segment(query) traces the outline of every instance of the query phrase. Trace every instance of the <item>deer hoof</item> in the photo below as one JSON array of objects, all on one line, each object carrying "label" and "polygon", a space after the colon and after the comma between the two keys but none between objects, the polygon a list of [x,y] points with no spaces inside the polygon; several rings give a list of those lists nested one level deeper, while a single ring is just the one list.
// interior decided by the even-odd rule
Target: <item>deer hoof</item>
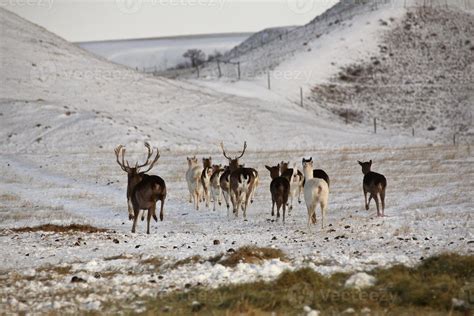
[{"label": "deer hoof", "polygon": [[144,221],[145,217],[143,215],[141,218],[141,221]]},{"label": "deer hoof", "polygon": [[368,203],[365,207],[366,210],[369,210],[369,206]]},{"label": "deer hoof", "polygon": [[129,220],[133,220],[134,219],[134,215],[130,214],[129,215]]},{"label": "deer hoof", "polygon": [[289,208],[289,210],[292,210],[293,208],[292,204]]},{"label": "deer hoof", "polygon": [[156,215],[153,215],[153,219],[155,220],[156,223],[158,220],[158,219]]}]

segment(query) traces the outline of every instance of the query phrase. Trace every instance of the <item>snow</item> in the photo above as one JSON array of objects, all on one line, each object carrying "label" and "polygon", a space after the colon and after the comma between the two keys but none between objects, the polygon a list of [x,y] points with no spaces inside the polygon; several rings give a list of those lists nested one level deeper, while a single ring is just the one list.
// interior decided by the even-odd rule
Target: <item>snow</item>
[{"label": "snow", "polygon": [[180,63],[187,61],[182,56],[186,50],[193,48],[202,50],[206,55],[213,54],[217,51],[222,53],[239,44],[250,36],[247,34],[216,34],[214,35],[192,36],[189,37],[185,36],[180,37],[132,40],[122,40],[98,42],[91,42],[77,43],[78,46],[116,63],[140,70],[146,68],[147,72],[156,71],[162,71],[176,66]]},{"label": "snow", "polygon": [[[474,197],[467,193],[474,187],[473,158],[470,145],[445,145],[387,130],[374,135],[369,128],[342,124],[323,111],[319,114],[295,104],[284,95],[248,81],[233,82],[229,80],[177,81],[144,75],[97,57],[6,11],[0,10],[1,35],[0,118],[0,288],[2,308],[11,311],[45,312],[57,308],[71,312],[100,309],[111,300],[137,299],[131,307],[136,311],[143,309],[140,299],[197,286],[216,287],[224,284],[274,279],[284,271],[308,267],[324,275],[340,272],[360,272],[398,264],[415,265],[426,257],[448,251],[466,254],[473,253],[473,221]],[[248,150],[241,162],[258,170],[261,178],[254,202],[249,208],[247,220],[226,216],[226,209],[195,211],[189,203],[185,180],[186,156],[213,156],[213,163],[226,163],[217,145],[222,139],[230,153],[240,151],[244,139],[248,141]],[[324,230],[318,225],[308,229],[304,204],[296,204],[284,225],[270,216],[270,178],[263,166],[284,160],[298,163],[308,155],[332,178]],[[152,224],[152,233],[146,236],[144,222],[139,222],[137,234],[131,234],[126,205],[126,176],[115,162],[113,147],[124,143],[129,161],[144,159],[144,140],[161,149],[161,157],[152,172],[165,178],[169,193],[165,205],[164,221]],[[364,209],[361,185],[362,174],[356,160],[374,160],[373,170],[383,173],[388,180],[386,217],[376,218],[373,203],[369,212]],[[208,258],[248,245],[282,249],[289,261],[274,259],[257,264],[241,263],[234,268],[210,263]],[[61,224],[82,223],[109,229],[102,233],[13,232],[13,228],[48,223]],[[201,260],[176,267],[177,261],[199,255]],[[85,279],[83,283],[70,283],[73,276]],[[145,263],[155,257],[160,263]]]},{"label": "snow", "polygon": [[345,283],[345,287],[348,288],[362,289],[375,285],[376,279],[372,276],[364,272],[360,272],[350,276],[349,279],[347,279]]}]

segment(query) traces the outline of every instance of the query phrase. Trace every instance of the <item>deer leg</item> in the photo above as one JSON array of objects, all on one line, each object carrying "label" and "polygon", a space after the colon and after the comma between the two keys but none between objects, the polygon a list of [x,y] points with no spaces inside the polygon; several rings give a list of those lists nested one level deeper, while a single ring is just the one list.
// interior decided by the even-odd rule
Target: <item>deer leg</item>
[{"label": "deer leg", "polygon": [[141,221],[144,221],[145,217],[145,210],[143,210],[141,214]]},{"label": "deer leg", "polygon": [[147,220],[147,234],[150,234],[150,223],[152,215],[154,215],[155,210],[156,206],[157,205],[154,205],[148,209]]},{"label": "deer leg", "polygon": [[160,221],[163,221],[164,213],[164,204],[165,200],[164,196],[161,200],[160,215]]},{"label": "deer leg", "polygon": [[134,216],[133,206],[132,203],[131,198],[128,198],[127,201],[129,217],[129,220],[133,220]]},{"label": "deer leg", "polygon": [[285,223],[285,219],[286,207],[285,203],[282,204],[283,210],[283,223]]},{"label": "deer leg", "polygon": [[298,203],[301,204],[302,200],[301,202],[301,198],[302,186],[300,185],[298,185]]},{"label": "deer leg", "polygon": [[244,205],[243,214],[244,220],[246,220],[246,213],[250,198],[251,197],[246,194],[245,197]]},{"label": "deer leg", "polygon": [[138,209],[137,211],[135,208],[134,212],[134,216],[133,220],[132,231],[130,232],[135,233],[136,231],[136,226],[140,210]]},{"label": "deer leg", "polygon": [[293,192],[291,192],[290,199],[290,205],[289,210],[290,212],[293,208]]},{"label": "deer leg", "polygon": [[282,204],[277,202],[277,221],[279,220],[280,216],[280,209]]},{"label": "deer leg", "polygon": [[382,189],[381,193],[380,191],[380,197],[382,208],[382,216],[384,216],[385,202],[385,189]]},{"label": "deer leg", "polygon": [[[365,209],[368,210],[369,210],[369,204],[367,200],[367,190],[366,192],[365,187],[363,191],[364,193],[365,205]],[[370,203],[370,200],[369,201]]]},{"label": "deer leg", "polygon": [[377,216],[381,216],[379,205],[379,199],[377,194],[376,193],[373,197],[376,204],[377,210]]},{"label": "deer leg", "polygon": [[272,196],[272,209],[271,216],[274,216],[274,213],[275,201]]},{"label": "deer leg", "polygon": [[321,229],[323,229],[324,225],[324,220],[326,212],[326,203],[323,201],[320,202],[321,212],[322,219],[321,222]]}]

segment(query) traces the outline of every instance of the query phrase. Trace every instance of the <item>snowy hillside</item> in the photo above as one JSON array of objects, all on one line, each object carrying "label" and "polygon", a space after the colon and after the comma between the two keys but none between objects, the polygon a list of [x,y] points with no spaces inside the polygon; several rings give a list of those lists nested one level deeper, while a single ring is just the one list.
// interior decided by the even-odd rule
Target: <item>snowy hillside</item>
[{"label": "snowy hillside", "polygon": [[[423,1],[369,1],[363,2],[346,0],[339,3],[304,26],[295,28],[272,41],[266,42],[249,50],[239,46],[232,51],[243,53],[232,55],[231,62],[240,62],[241,76],[246,83],[236,82],[233,89],[245,91],[249,85],[266,89],[270,80],[272,93],[299,105],[302,89],[305,107],[318,115],[328,115],[326,110],[330,109],[329,117],[343,123],[348,108],[364,114],[364,118],[350,121],[355,125],[362,124],[368,126],[375,116],[383,128],[409,135],[414,127],[421,136],[448,143],[456,129],[466,134],[472,124],[472,114],[467,113],[472,106],[472,91],[469,86],[473,87],[472,70],[472,53],[469,49],[472,42],[472,29],[474,5],[471,1],[431,1],[426,3],[427,9],[440,10],[447,16],[438,20],[434,15],[427,23],[422,16],[415,14],[412,19],[419,20],[417,24],[427,26],[419,33],[416,25],[412,30],[397,33],[404,44],[399,46],[392,59],[399,61],[384,72],[389,79],[389,86],[396,89],[407,81],[422,84],[417,78],[411,78],[413,69],[423,73],[425,78],[438,76],[442,73],[452,71],[461,72],[455,81],[447,91],[436,90],[428,96],[414,95],[405,99],[408,103],[400,102],[401,91],[394,91],[387,101],[380,101],[387,106],[373,106],[375,110],[369,110],[368,106],[375,96],[375,89],[367,89],[364,96],[356,93],[353,86],[345,92],[347,98],[341,99],[337,93],[333,95],[316,87],[320,85],[328,87],[336,83],[333,79],[350,66],[360,64],[371,64],[374,58],[381,59],[380,47],[390,47],[395,44],[387,40],[400,26],[407,18],[407,13],[423,7]],[[433,56],[432,63],[427,63],[421,49],[427,42],[457,50],[459,41],[464,42],[462,49],[452,54],[450,49],[435,49],[430,52]],[[212,87],[217,81],[216,65],[212,64],[201,71],[201,84]],[[236,64],[221,65],[224,80],[237,78]],[[431,113],[421,118],[418,114],[415,125],[412,113],[399,107],[410,107],[414,101],[419,113]],[[458,104],[450,113],[445,119],[441,106],[454,103]],[[445,60],[450,53],[451,60],[459,60],[454,69]],[[461,26],[443,31],[447,21]],[[431,28],[440,32],[426,40]],[[424,101],[428,98],[439,101],[434,106]],[[369,80],[363,83],[371,88],[375,84]],[[394,115],[393,111],[403,111],[406,115]],[[444,62],[444,66],[433,65],[437,60]],[[426,133],[427,129],[438,128],[433,132]],[[386,107],[392,107],[392,111],[385,111]],[[445,87],[449,80],[439,85]],[[392,71],[398,73],[394,78]],[[426,67],[414,67],[422,64]],[[462,17],[458,22],[457,17]]]},{"label": "snowy hillside", "polygon": [[473,119],[474,105],[474,15],[460,10],[428,7],[409,10],[404,18],[398,22],[379,20],[380,24],[394,24],[393,28],[384,32],[379,48],[379,52],[370,57],[369,61],[360,62],[343,68],[328,84],[315,85],[312,96],[315,102],[341,116],[345,116],[345,111],[349,111],[353,119],[361,122],[370,120],[374,117],[382,118],[387,124],[407,129],[415,128],[417,132],[429,137],[450,141],[456,132],[461,141],[471,143],[474,139],[474,123]]},{"label": "snowy hillside", "polygon": [[[2,10],[0,14],[2,29],[2,75],[0,79],[2,123],[0,146],[9,151],[52,150],[111,150],[117,143],[132,144],[149,140],[163,149],[218,149],[217,144],[222,140],[239,145],[244,138],[256,149],[281,148],[280,144],[274,142],[275,138],[284,139],[296,149],[302,146],[296,141],[303,137],[302,143],[317,146],[345,144],[355,141],[365,144],[384,141],[382,137],[374,139],[368,131],[346,131],[308,114],[306,110],[275,97],[270,93],[264,94],[264,98],[239,97],[213,90],[158,77],[146,76],[122,66],[107,62],[6,11]],[[65,140],[73,140],[74,147],[62,145]],[[315,140],[310,135],[325,135]],[[293,128],[296,123],[301,127],[298,131]],[[305,135],[301,135],[300,130],[305,130]],[[17,115],[20,108],[23,115]]]}]

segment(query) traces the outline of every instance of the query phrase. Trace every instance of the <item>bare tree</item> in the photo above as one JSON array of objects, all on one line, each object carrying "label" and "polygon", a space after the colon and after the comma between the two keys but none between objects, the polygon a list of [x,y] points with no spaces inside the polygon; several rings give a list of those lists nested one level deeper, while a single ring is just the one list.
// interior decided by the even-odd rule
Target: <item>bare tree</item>
[{"label": "bare tree", "polygon": [[188,49],[183,55],[183,57],[188,58],[190,59],[192,67],[196,67],[203,63],[205,61],[206,57],[205,53],[201,50],[199,49]]}]

